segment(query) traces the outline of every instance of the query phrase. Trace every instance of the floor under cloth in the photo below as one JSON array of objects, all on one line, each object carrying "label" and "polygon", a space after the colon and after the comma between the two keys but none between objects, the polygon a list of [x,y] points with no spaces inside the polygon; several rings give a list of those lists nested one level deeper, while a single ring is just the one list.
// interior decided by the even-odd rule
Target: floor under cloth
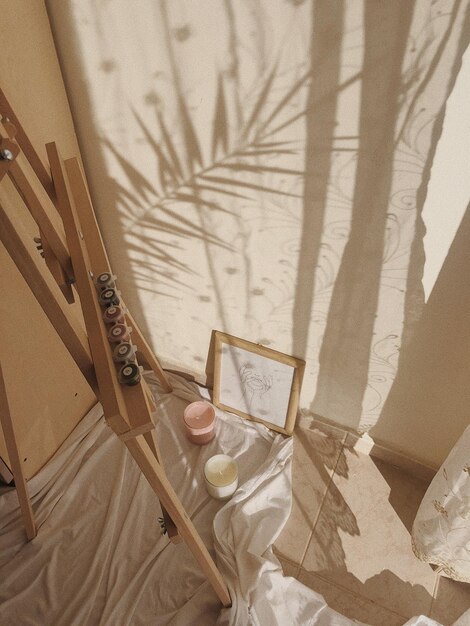
[{"label": "floor under cloth", "polygon": [[[249,626],[349,626],[357,623],[329,609],[321,596],[284,574],[271,548],[288,518],[291,502],[291,475],[292,441],[259,425],[218,410],[217,437],[209,444],[200,448],[188,442],[181,427],[184,406],[206,392],[195,385],[173,375],[174,394],[162,394],[149,377],[158,405],[157,433],[168,477],[227,581],[234,603],[230,609],[223,609],[185,544],[172,545],[160,532],[158,518],[162,513],[156,498],[124,446],[106,425],[99,404],[84,418],[51,461],[28,483],[39,533],[31,543],[26,543],[15,490],[0,495],[0,626],[143,626],[168,624],[174,626]],[[226,503],[210,499],[203,484],[202,469],[206,459],[219,452],[231,454],[239,460],[240,486],[233,498]],[[435,621],[422,617],[408,621],[408,626],[436,625]]]}]

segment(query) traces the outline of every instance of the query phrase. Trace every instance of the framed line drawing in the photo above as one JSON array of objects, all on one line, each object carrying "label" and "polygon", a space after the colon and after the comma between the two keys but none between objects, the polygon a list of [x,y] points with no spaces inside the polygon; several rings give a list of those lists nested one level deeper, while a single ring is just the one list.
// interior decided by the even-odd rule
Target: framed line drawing
[{"label": "framed line drawing", "polygon": [[271,429],[288,435],[292,435],[296,420],[300,391],[306,361],[274,350],[215,330],[215,351],[213,403],[218,407],[248,419],[261,422]]}]

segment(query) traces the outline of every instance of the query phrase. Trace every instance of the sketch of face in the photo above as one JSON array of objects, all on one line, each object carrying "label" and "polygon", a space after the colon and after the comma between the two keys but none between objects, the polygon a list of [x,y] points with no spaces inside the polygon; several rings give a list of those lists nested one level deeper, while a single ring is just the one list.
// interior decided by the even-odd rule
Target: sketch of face
[{"label": "sketch of face", "polygon": [[255,397],[260,397],[272,388],[272,376],[265,376],[258,373],[250,363],[243,363],[239,369],[240,378],[245,395],[249,394],[252,400]]}]

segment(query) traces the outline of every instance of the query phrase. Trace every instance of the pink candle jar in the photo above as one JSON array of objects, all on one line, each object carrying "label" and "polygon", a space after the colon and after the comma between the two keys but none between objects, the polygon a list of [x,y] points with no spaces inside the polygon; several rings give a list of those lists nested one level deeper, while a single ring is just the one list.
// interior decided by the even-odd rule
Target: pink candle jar
[{"label": "pink candle jar", "polygon": [[189,440],[193,443],[200,445],[208,444],[215,436],[215,412],[214,408],[209,402],[203,401],[197,401],[188,405],[185,410],[183,415],[186,434]]}]

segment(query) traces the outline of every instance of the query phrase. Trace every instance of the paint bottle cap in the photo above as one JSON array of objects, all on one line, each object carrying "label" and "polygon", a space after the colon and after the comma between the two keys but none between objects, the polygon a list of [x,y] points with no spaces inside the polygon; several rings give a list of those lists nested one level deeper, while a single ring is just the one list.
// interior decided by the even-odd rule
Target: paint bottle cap
[{"label": "paint bottle cap", "polygon": [[127,363],[122,365],[119,371],[118,375],[119,381],[123,384],[131,386],[138,384],[141,378],[141,368],[135,363]]},{"label": "paint bottle cap", "polygon": [[99,298],[100,304],[106,306],[106,307],[114,305],[117,306],[120,302],[119,296],[117,290],[110,287],[105,289],[99,294]]},{"label": "paint bottle cap", "polygon": [[103,314],[103,318],[106,323],[110,323],[124,321],[124,312],[123,308],[117,305],[112,305],[105,309]]},{"label": "paint bottle cap", "polygon": [[126,342],[129,338],[130,329],[124,324],[119,323],[112,326],[108,332],[108,340],[111,342]]},{"label": "paint bottle cap", "polygon": [[109,272],[104,272],[99,274],[95,280],[95,285],[99,288],[114,287],[114,282],[116,278],[117,277]]},{"label": "paint bottle cap", "polygon": [[115,347],[113,351],[113,360],[116,362],[122,362],[131,361],[135,356],[137,349],[137,347],[128,342],[122,342]]}]

